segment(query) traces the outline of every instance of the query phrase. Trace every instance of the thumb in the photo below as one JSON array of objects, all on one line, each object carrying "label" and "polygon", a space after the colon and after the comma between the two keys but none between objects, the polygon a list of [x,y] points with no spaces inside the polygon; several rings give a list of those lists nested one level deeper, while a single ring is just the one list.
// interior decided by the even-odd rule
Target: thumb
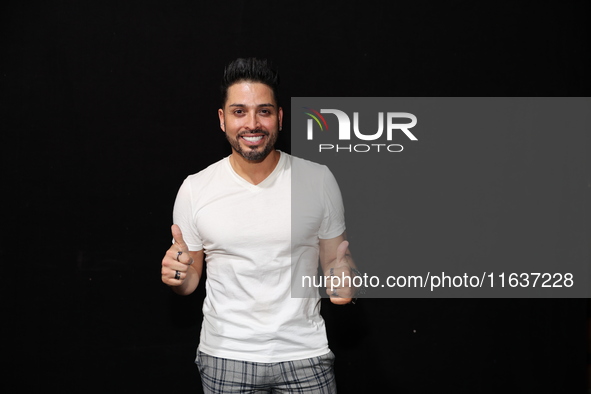
[{"label": "thumb", "polygon": [[337,267],[345,265],[349,265],[348,264],[346,260],[346,256],[349,244],[349,242],[345,240],[337,247],[336,256],[336,265]]},{"label": "thumb", "polygon": [[183,238],[182,232],[179,226],[175,224],[173,224],[171,228],[172,235],[174,239],[175,244],[182,250],[180,251],[188,251],[188,248]]}]

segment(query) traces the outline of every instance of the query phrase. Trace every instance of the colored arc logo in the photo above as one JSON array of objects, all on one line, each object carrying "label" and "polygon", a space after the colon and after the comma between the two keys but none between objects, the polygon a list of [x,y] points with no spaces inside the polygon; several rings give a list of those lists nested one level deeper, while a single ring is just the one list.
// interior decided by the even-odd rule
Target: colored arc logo
[{"label": "colored arc logo", "polygon": [[[303,107],[303,108],[312,112],[314,113],[306,112],[304,113],[309,116],[316,121],[316,122],[319,126],[322,132],[323,131],[325,126],[326,130],[328,130],[328,126],[326,121],[324,117],[317,111],[313,109],[307,107]],[[323,125],[323,123],[324,124],[324,128]]]}]

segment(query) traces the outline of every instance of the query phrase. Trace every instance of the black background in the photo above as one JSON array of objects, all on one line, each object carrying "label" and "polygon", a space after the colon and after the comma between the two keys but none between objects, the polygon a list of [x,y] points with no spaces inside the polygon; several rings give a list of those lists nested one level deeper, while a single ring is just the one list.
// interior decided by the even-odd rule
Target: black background
[{"label": "black background", "polygon": [[[9,329],[2,342],[2,355],[6,362],[4,385],[17,384],[18,392],[54,389],[63,392],[201,391],[193,360],[200,327],[203,289],[188,297],[178,297],[159,281],[160,259],[170,243],[171,210],[181,180],[230,152],[219,128],[216,111],[219,106],[218,84],[224,64],[239,56],[269,57],[278,65],[282,76],[281,103],[286,111],[285,125],[290,125],[289,98],[295,96],[590,96],[588,2],[403,2],[375,3],[354,1],[338,3],[272,2],[202,3],[195,1],[8,1],[2,7],[2,167],[4,203],[2,209],[3,325]],[[323,304],[331,347],[337,356],[336,373],[340,392],[463,393],[583,393],[587,386],[587,300],[366,299],[354,306],[339,307]],[[277,147],[289,152],[289,130],[285,131]]]}]

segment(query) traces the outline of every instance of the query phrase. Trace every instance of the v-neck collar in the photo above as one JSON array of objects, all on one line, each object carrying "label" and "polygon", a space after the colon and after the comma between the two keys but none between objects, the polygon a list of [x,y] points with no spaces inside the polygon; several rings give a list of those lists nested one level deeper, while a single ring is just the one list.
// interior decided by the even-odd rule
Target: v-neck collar
[{"label": "v-neck collar", "polygon": [[286,154],[279,150],[276,150],[280,153],[280,157],[275,167],[271,173],[262,181],[256,185],[251,183],[245,179],[236,172],[232,166],[230,162],[230,156],[225,157],[225,162],[226,166],[238,183],[249,189],[254,190],[259,190],[264,188],[271,183],[277,178],[277,174],[285,167]]}]

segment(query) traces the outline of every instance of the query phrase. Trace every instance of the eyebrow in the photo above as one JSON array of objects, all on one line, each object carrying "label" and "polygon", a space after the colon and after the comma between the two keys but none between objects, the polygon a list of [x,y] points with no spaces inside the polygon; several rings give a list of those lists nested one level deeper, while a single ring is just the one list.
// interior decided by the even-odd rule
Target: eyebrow
[{"label": "eyebrow", "polygon": [[[263,104],[259,104],[255,107],[275,107],[275,105],[270,103],[265,103]],[[229,107],[246,107],[246,105],[244,104],[240,104],[236,103],[234,104],[230,104]]]}]

